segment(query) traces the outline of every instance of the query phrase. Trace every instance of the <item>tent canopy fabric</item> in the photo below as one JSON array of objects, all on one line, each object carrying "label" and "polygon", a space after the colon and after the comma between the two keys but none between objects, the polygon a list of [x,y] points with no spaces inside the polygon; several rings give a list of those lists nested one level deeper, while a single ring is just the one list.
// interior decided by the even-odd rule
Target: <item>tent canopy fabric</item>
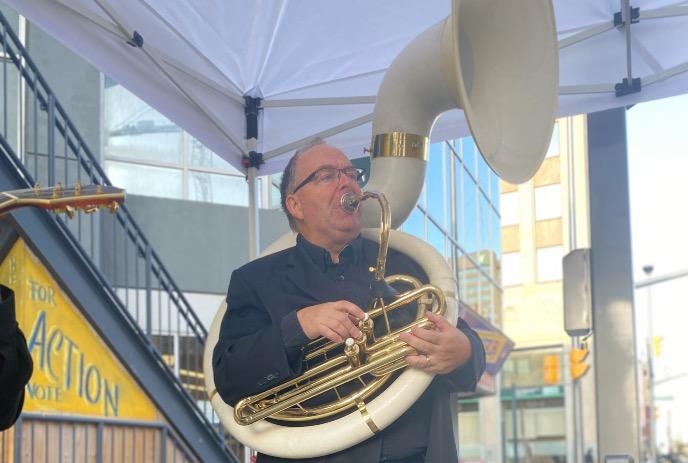
[{"label": "tent canopy fabric", "polygon": [[[257,151],[263,153],[266,162],[260,169],[261,175],[279,171],[295,148],[314,135],[324,136],[354,158],[362,155],[370,140],[372,115],[376,92],[388,65],[415,36],[450,13],[450,0],[396,0],[323,2],[318,0],[262,0],[251,2],[231,0],[3,0],[19,12],[184,129],[242,171],[241,157],[247,154],[245,96],[262,98]],[[614,24],[614,14],[620,12],[625,0],[554,0],[560,55],[559,116],[595,111],[688,92],[688,48],[679,44],[688,43],[688,2],[667,0],[633,0],[631,8],[638,8],[629,29]],[[440,117],[431,135],[434,141],[469,135],[462,110],[453,110]],[[615,85],[630,74],[641,79],[641,91],[616,97]]]}]

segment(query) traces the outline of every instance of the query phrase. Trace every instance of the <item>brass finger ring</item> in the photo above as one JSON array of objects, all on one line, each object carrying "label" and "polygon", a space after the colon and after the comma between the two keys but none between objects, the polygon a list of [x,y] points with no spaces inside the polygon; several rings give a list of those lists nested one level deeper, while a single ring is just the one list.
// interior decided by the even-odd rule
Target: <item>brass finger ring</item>
[{"label": "brass finger ring", "polygon": [[430,356],[426,354],[425,355],[426,361],[425,368],[429,368],[431,363],[430,358]]}]

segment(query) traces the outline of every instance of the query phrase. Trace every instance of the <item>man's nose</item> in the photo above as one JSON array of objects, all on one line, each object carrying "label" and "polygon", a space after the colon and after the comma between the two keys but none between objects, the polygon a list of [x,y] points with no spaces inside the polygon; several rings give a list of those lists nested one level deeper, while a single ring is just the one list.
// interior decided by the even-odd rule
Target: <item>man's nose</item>
[{"label": "man's nose", "polygon": [[355,189],[359,189],[359,186],[357,180],[346,175],[340,170],[339,172],[338,170],[338,186],[345,186],[354,187]]}]

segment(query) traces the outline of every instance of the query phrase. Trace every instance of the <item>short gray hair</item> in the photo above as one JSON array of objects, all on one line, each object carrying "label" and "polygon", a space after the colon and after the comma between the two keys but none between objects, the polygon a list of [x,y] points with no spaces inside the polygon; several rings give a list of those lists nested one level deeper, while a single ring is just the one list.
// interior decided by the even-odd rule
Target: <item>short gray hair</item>
[{"label": "short gray hair", "polygon": [[303,146],[299,148],[289,160],[284,170],[280,184],[281,204],[283,210],[287,217],[290,227],[294,232],[298,232],[297,223],[289,211],[286,205],[286,197],[293,192],[295,185],[295,178],[296,163],[301,154],[309,150],[314,147],[327,144],[323,138],[319,137],[314,137],[306,142]]}]

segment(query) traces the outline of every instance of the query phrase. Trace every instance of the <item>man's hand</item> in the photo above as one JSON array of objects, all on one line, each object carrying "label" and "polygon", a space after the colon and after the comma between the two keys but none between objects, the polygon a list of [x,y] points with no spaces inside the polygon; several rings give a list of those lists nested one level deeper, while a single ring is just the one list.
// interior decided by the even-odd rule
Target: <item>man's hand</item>
[{"label": "man's hand", "polygon": [[311,340],[321,336],[325,337],[336,343],[342,342],[349,337],[358,337],[361,333],[355,323],[359,320],[363,319],[365,315],[362,309],[349,301],[341,300],[340,301],[330,302],[307,307],[302,309],[297,312],[297,318],[306,336]]},{"label": "man's hand", "polygon": [[442,317],[428,311],[425,316],[435,324],[435,329],[429,329],[414,327],[410,333],[402,333],[399,338],[417,350],[418,355],[411,355],[406,357],[408,364],[413,367],[430,373],[445,374],[464,364],[471,356],[472,350],[470,341],[466,335]]}]

